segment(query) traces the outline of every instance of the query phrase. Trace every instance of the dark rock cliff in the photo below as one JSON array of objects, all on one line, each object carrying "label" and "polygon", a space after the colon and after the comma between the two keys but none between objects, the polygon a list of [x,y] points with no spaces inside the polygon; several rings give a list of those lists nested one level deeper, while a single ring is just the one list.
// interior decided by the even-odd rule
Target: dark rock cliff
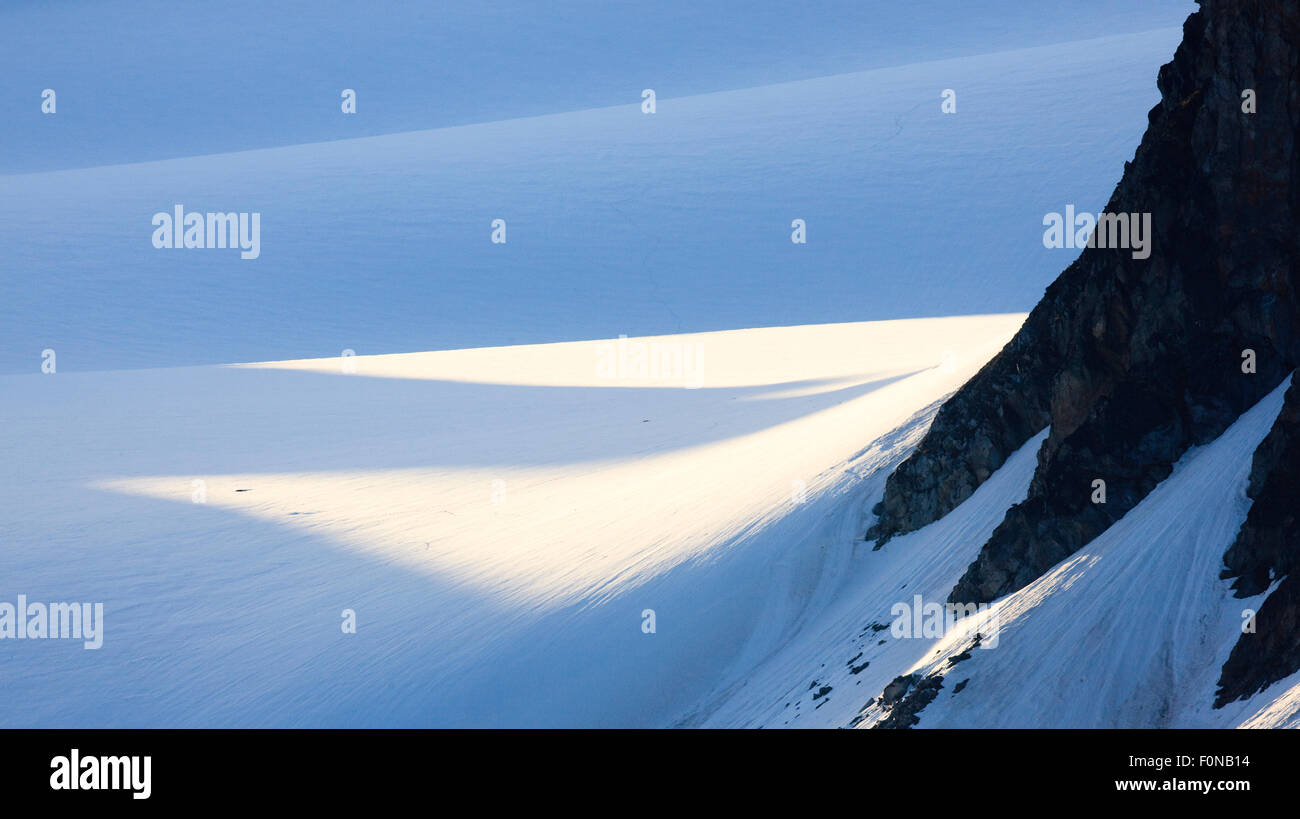
[{"label": "dark rock cliff", "polygon": [[1233,546],[1226,552],[1224,577],[1236,578],[1233,587],[1238,597],[1250,597],[1266,591],[1275,579],[1283,578],[1275,591],[1267,597],[1223,666],[1215,707],[1236,699],[1245,698],[1300,669],[1300,528],[1300,469],[1300,385],[1294,379],[1285,396],[1285,404],[1272,429],[1255,453],[1247,494],[1254,502]]},{"label": "dark rock cliff", "polygon": [[[1150,111],[1148,129],[1105,209],[1109,213],[1151,213],[1152,255],[1142,260],[1123,248],[1088,247],[1051,285],[1014,340],[943,406],[922,443],[889,479],[868,539],[884,542],[936,520],[962,502],[1035,432],[1050,425],[1026,500],[1011,509],[949,596],[953,602],[985,602],[1020,589],[1105,530],[1148,494],[1189,447],[1213,440],[1241,413],[1273,389],[1300,363],[1300,266],[1300,4],[1292,0],[1200,0],[1200,9],[1185,22],[1183,43],[1157,78],[1162,101]],[[1297,535],[1282,519],[1295,510],[1294,423],[1269,445],[1286,456],[1257,458],[1253,516],[1226,561],[1242,592],[1259,589],[1269,571],[1284,575],[1297,560]],[[1238,696],[1278,671],[1261,672],[1261,653],[1278,659],[1284,641],[1294,643],[1300,611],[1300,589],[1284,584],[1262,608],[1256,639],[1240,645],[1225,669],[1224,697]],[[1300,667],[1300,649],[1293,645],[1278,668]],[[1093,503],[1093,481],[1105,480],[1106,503]],[[1243,110],[1246,89],[1254,92],[1255,113]],[[1242,366],[1252,350],[1255,372]]]}]

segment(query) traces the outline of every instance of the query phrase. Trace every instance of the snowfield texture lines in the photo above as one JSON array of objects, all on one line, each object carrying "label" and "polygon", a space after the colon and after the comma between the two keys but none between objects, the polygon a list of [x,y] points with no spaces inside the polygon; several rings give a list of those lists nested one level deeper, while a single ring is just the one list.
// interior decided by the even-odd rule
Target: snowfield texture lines
[{"label": "snowfield texture lines", "polygon": [[[835,606],[816,622],[806,624],[782,651],[757,668],[745,690],[733,692],[712,714],[708,725],[759,727],[874,727],[892,711],[876,699],[899,676],[943,680],[936,697],[919,711],[917,727],[1086,728],[1294,727],[1300,723],[1300,680],[1293,676],[1246,700],[1211,709],[1220,670],[1242,629],[1244,610],[1257,608],[1264,596],[1237,600],[1220,574],[1223,556],[1250,508],[1245,489],[1253,453],[1280,410],[1289,378],[1213,443],[1186,453],[1168,479],[1109,530],[1027,587],[993,603],[999,636],[996,649],[973,648],[971,637],[918,640],[895,640],[888,629],[891,604],[919,595],[942,601],[1007,508],[1024,496],[1045,431],[1027,443],[965,502],[936,523],[890,541],[880,552],[861,552]],[[813,694],[828,685],[831,691],[814,701]]]},{"label": "snowfield texture lines", "polygon": [[[0,372],[34,372],[42,348],[57,350],[59,372],[336,356],[346,347],[362,355],[718,330],[1029,310],[1061,267],[1061,255],[1041,245],[1041,215],[1070,201],[1094,211],[1102,207],[1158,96],[1152,77],[1179,40],[1174,28],[686,97],[662,93],[654,116],[627,105],[466,126],[80,170],[0,176],[0,275],[8,286],[0,311]],[[242,260],[240,252],[156,249],[153,218],[179,205],[191,213],[260,212],[259,257]],[[958,114],[942,115],[940,91],[959,85]],[[807,244],[790,242],[794,219],[806,222]],[[506,223],[506,243],[492,244],[493,221]]]},{"label": "snowfield texture lines", "polygon": [[[105,639],[94,663],[57,649],[0,654],[8,695],[0,705],[0,725],[113,726],[654,726],[699,718],[701,704],[749,663],[769,653],[832,596],[862,534],[860,506],[924,428],[923,411],[959,386],[1014,334],[1024,316],[1008,315],[706,333],[677,340],[700,345],[707,363],[699,389],[595,376],[603,341],[365,358],[344,374],[340,358],[259,365],[0,377],[9,415],[0,441],[20,467],[2,487],[15,513],[0,521],[13,548],[0,552],[0,575],[35,599],[73,595],[104,601]],[[357,634],[339,633],[343,609],[356,612]],[[646,609],[656,612],[656,633],[640,630]]]}]

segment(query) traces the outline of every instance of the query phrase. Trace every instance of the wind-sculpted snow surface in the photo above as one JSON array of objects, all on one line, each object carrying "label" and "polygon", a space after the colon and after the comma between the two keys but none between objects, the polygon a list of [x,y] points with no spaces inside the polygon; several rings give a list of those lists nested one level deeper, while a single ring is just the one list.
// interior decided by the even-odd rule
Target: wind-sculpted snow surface
[{"label": "wind-sculpted snow surface", "polygon": [[[1279,415],[1296,348],[1296,9],[1281,0],[1211,0],[1179,30],[1190,2],[1094,0],[1082,16],[1072,3],[829,0],[816,10],[730,0],[696,6],[648,0],[631,16],[600,0],[426,9],[422,4],[238,1],[197,27],[181,3],[141,0],[149,22],[102,37],[118,13],[81,4],[0,8],[13,47],[0,48],[0,106],[15,112],[0,160],[0,578],[0,726],[79,727],[1156,727],[1300,725],[1294,542],[1296,402]],[[1060,214],[1128,214],[1123,242],[1107,246],[1043,234]],[[970,606],[960,629],[926,619],[946,603]],[[1237,642],[1254,608],[1268,632]],[[80,634],[51,639],[77,613]]]},{"label": "wind-sculpted snow surface", "polygon": [[10,726],[657,726],[692,719],[721,681],[775,649],[832,598],[861,550],[862,509],[927,424],[930,410],[1010,339],[1024,316],[1012,315],[751,330],[652,338],[214,367],[0,377],[5,403],[1,578],[31,599],[102,602],[102,646],[3,641],[0,724]]},{"label": "wind-sculpted snow surface", "polygon": [[[1149,115],[1149,127],[1105,210],[1140,217],[1151,225],[1142,254],[1092,241],[1053,284],[1009,346],[940,409],[924,441],[890,478],[869,537],[879,543],[932,522],[957,506],[1036,428],[1051,425],[1027,499],[1011,509],[949,595],[950,600],[987,602],[1024,589],[1120,521],[1166,478],[1187,449],[1209,443],[1300,365],[1300,188],[1295,178],[1300,156],[1300,83],[1300,9],[1284,0],[1201,0],[1201,9],[1185,21],[1183,42],[1158,75],[1162,99]],[[1293,409],[1256,459],[1250,496],[1258,501],[1241,536],[1224,545],[1227,575],[1243,597],[1259,594],[1296,563],[1294,457],[1295,426]],[[1300,669],[1294,646],[1299,594],[1288,582],[1264,606],[1258,637],[1246,632],[1223,671],[1217,704],[1242,700]]]},{"label": "wind-sculpted snow surface", "polygon": [[[1151,76],[1177,43],[1176,27],[1145,32],[682,97],[661,86],[655,114],[642,114],[639,82],[618,106],[379,136],[83,169],[0,176],[0,279],[0,372],[35,372],[43,348],[57,351],[59,372],[334,356],[347,347],[363,355],[760,327],[1021,311],[1033,306],[1062,260],[1041,244],[1041,217],[1068,202],[1096,210],[1131,151],[1156,92]],[[154,247],[155,216],[177,210],[248,215],[261,214],[256,259],[237,249]],[[956,114],[943,114],[942,91],[956,87]],[[795,219],[806,224],[806,243],[791,242]],[[52,119],[80,116],[70,98]],[[363,94],[359,119],[374,109]],[[492,242],[498,218],[504,243]]]},{"label": "wind-sculpted snow surface", "polygon": [[838,600],[719,696],[705,724],[738,727],[875,727],[884,724],[918,689],[934,695],[917,706],[915,727],[1094,728],[1290,727],[1300,722],[1300,678],[1293,676],[1250,698],[1214,709],[1219,670],[1264,595],[1239,600],[1221,574],[1223,556],[1251,506],[1245,492],[1254,451],[1280,413],[1285,383],[1237,420],[1218,440],[1187,453],[1164,482],[1104,534],[1023,589],[995,602],[967,627],[937,636],[897,636],[899,604],[910,608],[917,596],[940,604],[1008,507],[1024,498],[1046,430],[1032,438],[965,502],[940,520],[913,533],[895,538],[879,551],[861,551],[846,568]]},{"label": "wind-sculpted snow surface", "polygon": [[[634,4],[604,0],[500,0],[479,4],[430,3],[407,0],[224,0],[218,10],[199,2],[135,0],[129,10],[103,3],[1,3],[0,106],[7,112],[0,174],[71,169],[247,150],[554,114],[624,104],[650,85],[668,99],[936,60],[958,58],[1176,26],[1191,6],[1191,0],[1092,0],[1084,15],[1069,1],[934,0],[921,4],[874,0],[822,0],[805,8],[771,0],[718,0],[694,5],[671,0],[639,0]],[[58,116],[44,118],[35,110],[33,94],[50,87],[58,93]],[[339,116],[343,88],[356,91],[356,116]]]},{"label": "wind-sculpted snow surface", "polygon": [[[1012,455],[1003,467],[959,508],[921,531],[900,537],[879,551],[859,542],[852,562],[841,572],[839,594],[821,618],[804,624],[782,647],[746,672],[746,678],[719,692],[704,724],[715,727],[843,727],[854,724],[868,701],[875,698],[895,678],[927,663],[938,650],[935,641],[921,637],[897,638],[893,633],[895,604],[911,605],[918,594],[924,602],[942,603],[951,587],[977,553],[980,545],[1012,505],[1024,497],[1045,430]],[[828,685],[831,691],[815,699],[813,695]],[[855,520],[849,509],[840,511]],[[880,491],[879,475],[873,489]]]},{"label": "wind-sculpted snow surface", "polygon": [[[936,644],[938,653],[917,666],[922,675],[943,672],[945,688],[920,715],[919,727],[1116,728],[1265,727],[1296,719],[1296,706],[1286,707],[1291,686],[1283,683],[1220,710],[1212,708],[1220,669],[1265,596],[1233,598],[1228,580],[1220,578],[1224,553],[1245,519],[1250,502],[1245,493],[1253,451],[1268,432],[1282,405],[1285,383],[1247,412],[1213,443],[1188,451],[1165,481],[1107,531],[1023,589],[994,604],[1000,639],[995,649],[973,651],[969,660],[953,666],[948,661],[967,646],[958,641]],[[956,694],[952,689],[964,679],[969,682]]]}]

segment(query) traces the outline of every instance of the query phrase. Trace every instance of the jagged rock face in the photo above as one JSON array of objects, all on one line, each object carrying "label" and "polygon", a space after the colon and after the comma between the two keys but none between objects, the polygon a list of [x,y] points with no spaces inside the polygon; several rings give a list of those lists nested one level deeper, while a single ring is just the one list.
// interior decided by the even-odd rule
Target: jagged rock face
[{"label": "jagged rock face", "polygon": [[[937,520],[964,500],[1024,442],[1050,424],[1026,501],[1012,508],[949,597],[952,602],[985,602],[1015,591],[1097,536],[1153,489],[1187,448],[1215,439],[1238,415],[1273,389],[1300,361],[1297,263],[1300,259],[1300,95],[1300,5],[1290,0],[1201,0],[1201,9],[1187,20],[1176,57],[1158,73],[1161,102],[1149,113],[1149,127],[1106,208],[1107,213],[1151,213],[1151,257],[1137,260],[1129,249],[1089,247],[1052,284],[1017,336],[941,409],[922,444],[890,478],[869,537],[884,541]],[[1254,89],[1257,114],[1243,112],[1243,91]],[[1243,350],[1254,350],[1256,373],[1243,373]],[[1106,481],[1106,503],[1094,503],[1093,481]]]},{"label": "jagged rock face", "polygon": [[1300,669],[1300,528],[1300,470],[1295,469],[1300,462],[1300,386],[1294,379],[1286,394],[1284,406],[1271,431],[1255,452],[1248,495],[1254,501],[1235,542],[1225,555],[1225,577],[1237,578],[1233,585],[1238,597],[1250,597],[1266,591],[1274,579],[1285,578],[1257,611],[1252,629],[1242,634],[1223,668],[1215,704],[1217,708],[1235,699],[1245,698]]},{"label": "jagged rock face", "polygon": [[915,674],[897,678],[886,687],[880,699],[879,704],[890,709],[888,715],[872,727],[876,729],[906,729],[915,726],[920,720],[919,713],[936,698],[943,685],[943,677],[939,675],[932,675],[924,677]]}]

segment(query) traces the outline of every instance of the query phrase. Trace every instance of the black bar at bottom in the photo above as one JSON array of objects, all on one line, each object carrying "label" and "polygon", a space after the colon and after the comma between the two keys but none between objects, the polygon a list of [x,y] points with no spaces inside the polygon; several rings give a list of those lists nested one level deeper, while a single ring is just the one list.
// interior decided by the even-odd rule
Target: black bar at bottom
[{"label": "black bar at bottom", "polygon": [[1050,804],[1188,804],[1191,800],[1227,807],[1288,798],[1294,790],[1298,735],[1282,731],[734,731],[104,730],[0,731],[0,800],[23,799],[52,807],[149,809],[159,806],[315,806],[335,810],[344,805],[390,804],[397,800],[424,800],[430,811],[463,811],[462,804],[499,808],[512,802],[538,809],[555,804],[614,812],[661,803],[677,811],[699,798],[733,805],[778,796],[795,798],[808,807],[840,803],[859,809],[1010,807]]}]

